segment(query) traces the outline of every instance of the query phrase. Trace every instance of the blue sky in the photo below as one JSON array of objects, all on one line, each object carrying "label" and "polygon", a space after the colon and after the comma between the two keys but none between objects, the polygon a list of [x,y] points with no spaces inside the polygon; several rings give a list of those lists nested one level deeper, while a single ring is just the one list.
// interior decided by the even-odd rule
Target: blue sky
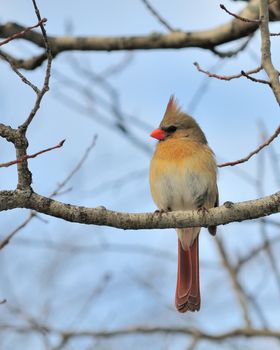
[{"label": "blue sky", "polygon": [[[173,230],[131,231],[76,225],[45,217],[48,223],[34,219],[1,253],[0,259],[5,269],[2,278],[5,282],[0,291],[0,296],[7,297],[13,304],[28,305],[29,313],[59,327],[71,327],[109,329],[142,324],[197,325],[208,331],[222,331],[241,324],[241,316],[227,276],[222,268],[211,268],[211,264],[220,261],[213,240],[203,229],[200,241],[202,301],[202,309],[199,314],[181,315],[175,312],[173,305],[176,267],[176,237]],[[60,54],[54,61],[50,89],[29,131],[29,153],[54,145],[66,137],[65,147],[29,161],[33,176],[33,189],[46,196],[67,175],[78,161],[94,135],[98,135],[97,143],[88,160],[69,185],[73,189],[58,198],[62,201],[94,207],[100,205],[119,211],[138,212],[153,211],[155,207],[149,194],[148,175],[150,155],[140,150],[120,134],[103,126],[95,121],[96,113],[104,111],[62,82],[59,72],[108,99],[105,92],[74,69],[73,58],[82,66],[99,73],[123,59],[128,54],[123,52],[114,53],[76,52]],[[154,128],[159,124],[170,95],[175,94],[183,108],[187,111],[197,90],[207,78],[196,70],[192,63],[197,60],[203,68],[208,69],[215,65],[219,74],[232,74],[258,66],[255,56],[260,57],[258,32],[246,52],[224,63],[209,52],[198,49],[146,51],[133,52],[131,62],[122,73],[113,75],[109,81],[119,94],[122,111],[127,115],[132,115]],[[278,124],[278,107],[270,88],[242,79],[227,82],[211,79],[193,114],[203,129],[219,162],[238,159],[246,155],[261,142],[259,124],[264,122],[269,136]],[[47,32],[51,35],[63,35],[70,23],[74,35],[133,35],[167,31],[147,11],[140,1],[63,1],[56,2],[37,0],[43,17],[47,17]],[[152,3],[174,27],[184,30],[203,30],[230,20],[215,2],[177,0],[172,2],[158,1]],[[0,99],[2,107],[1,122],[16,126],[26,118],[34,101],[33,93],[8,68],[6,63],[1,62]],[[235,169],[225,168],[219,171],[220,202],[230,200],[234,202],[255,198],[259,195],[253,180],[260,175],[259,158],[255,158]],[[250,247],[260,241],[258,224],[230,224],[219,229],[233,261]],[[15,0],[2,2],[0,22],[14,21],[27,26],[35,24],[36,20],[30,1]],[[275,290],[273,277],[268,277],[260,296],[268,303],[267,315],[272,325],[279,314],[278,297],[268,289]],[[42,244],[76,244],[86,246],[105,246],[99,252],[88,254],[69,253],[31,245],[34,241]],[[253,272],[256,276],[247,282],[248,290],[254,291],[269,269],[266,263],[261,264],[259,260],[244,270],[240,278],[245,279]],[[264,195],[277,191],[278,186],[268,152],[263,150]],[[145,246],[172,254],[172,259],[154,257],[133,252],[123,254],[115,247],[119,244],[137,247]],[[26,217],[28,211],[17,210],[0,214],[4,236]],[[37,52],[33,46],[19,40],[4,47],[17,55],[26,57]],[[15,168],[1,169],[0,179],[3,189],[15,188],[16,183]],[[155,337],[153,349],[161,349],[165,340],[174,349],[184,349],[189,340],[182,336],[160,341]],[[156,142],[149,137],[149,128],[140,129],[127,117],[128,125],[141,140],[152,149]],[[136,344],[133,336],[118,340],[119,347],[141,349],[154,339],[142,337]],[[88,104],[93,110],[91,115],[80,112],[61,100],[61,91],[73,100]],[[14,160],[14,151],[10,145],[0,139],[2,161]],[[42,67],[33,72],[24,72],[32,81],[41,84],[44,75]],[[104,274],[109,276],[102,293],[91,296],[91,292],[103,282]],[[226,1],[225,5],[235,12],[244,4]],[[130,179],[114,184],[114,179],[130,175]],[[19,344],[17,337],[7,345],[7,349]],[[277,41],[273,40],[273,53],[280,48]],[[12,314],[7,311],[6,319],[15,322]],[[275,150],[278,156],[279,141],[275,140]],[[88,299],[87,311],[80,310]],[[110,120],[114,120],[109,112],[104,112]],[[269,235],[276,235],[271,229]]]}]

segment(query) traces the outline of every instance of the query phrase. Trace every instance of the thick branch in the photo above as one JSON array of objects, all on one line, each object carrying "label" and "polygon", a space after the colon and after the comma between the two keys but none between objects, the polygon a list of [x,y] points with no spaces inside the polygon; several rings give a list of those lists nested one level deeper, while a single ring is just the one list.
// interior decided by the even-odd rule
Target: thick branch
[{"label": "thick branch", "polygon": [[[207,49],[212,49],[222,44],[227,43],[247,36],[258,30],[258,23],[246,23],[235,18],[226,24],[205,31],[193,32],[173,32],[165,35],[157,33],[151,34],[147,36],[115,37],[59,37],[49,36],[48,38],[53,55],[66,51],[75,50],[108,51],[131,50],[174,49],[196,47]],[[259,0],[251,0],[248,4],[239,14],[240,16],[254,20],[258,20],[259,16]],[[0,37],[8,37],[25,28],[15,23],[9,23],[0,27]],[[27,65],[25,60],[14,60],[14,63],[23,68],[28,69],[33,69],[41,64],[46,57],[44,56],[39,56],[29,60]],[[32,31],[25,34],[23,38],[43,48],[44,44],[43,36],[39,32]],[[270,19],[275,20],[280,19],[280,14],[275,10]]]},{"label": "thick branch", "polygon": [[91,208],[67,204],[42,196],[31,191],[14,190],[16,191],[0,191],[0,211],[8,210],[18,208],[32,209],[38,212],[72,222],[108,226],[124,229],[143,229],[170,228],[205,227],[233,222],[254,219],[280,212],[280,192],[259,199],[242,202],[234,204],[228,202],[224,205],[220,207],[210,209],[208,213],[204,213],[196,211],[178,211],[160,215],[156,213],[144,213],[140,214],[134,213],[123,213],[107,210],[103,207]]},{"label": "thick branch", "polygon": [[268,22],[269,24],[269,9],[267,0],[260,0],[260,15],[261,23],[260,21],[261,42],[262,62],[262,66],[269,77],[270,83],[276,99],[280,106],[280,93],[279,72],[275,68],[272,62],[271,56],[270,43],[270,36]]},{"label": "thick branch", "polygon": [[28,146],[28,141],[25,135],[18,130],[19,129],[14,129],[9,126],[3,125],[5,124],[0,124],[0,136],[4,138],[8,141],[13,143],[15,147],[16,151],[16,159],[23,159],[23,161],[17,163],[18,177],[18,183],[17,188],[21,190],[29,187],[32,182],[32,175],[28,168],[26,160],[24,160],[26,156],[26,150]]}]

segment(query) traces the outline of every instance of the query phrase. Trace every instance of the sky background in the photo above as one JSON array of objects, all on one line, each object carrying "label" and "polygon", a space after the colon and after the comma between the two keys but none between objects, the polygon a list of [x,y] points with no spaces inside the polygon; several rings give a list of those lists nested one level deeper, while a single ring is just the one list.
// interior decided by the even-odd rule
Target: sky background
[{"label": "sky background", "polygon": [[[50,88],[28,132],[30,154],[51,146],[66,138],[64,147],[29,161],[33,177],[33,187],[36,192],[46,196],[65,178],[77,163],[95,135],[99,137],[87,161],[69,184],[72,190],[59,197],[60,201],[92,207],[103,205],[109,209],[127,212],[143,212],[156,210],[149,192],[148,175],[149,162],[156,142],[148,135],[160,122],[170,95],[175,94],[182,108],[194,116],[206,134],[210,146],[216,154],[218,163],[239,159],[254,149],[261,141],[264,125],[268,136],[272,134],[279,122],[279,108],[271,91],[267,86],[253,83],[244,78],[229,82],[211,79],[198,72],[192,64],[196,61],[204,68],[228,75],[257,67],[259,63],[259,33],[257,33],[246,51],[237,57],[223,61],[206,50],[192,49],[105,53],[89,52],[62,53],[54,60]],[[11,311],[18,307],[27,309],[27,314],[57,328],[96,329],[111,329],[137,325],[175,325],[198,326],[208,332],[222,332],[241,325],[242,318],[225,271],[219,265],[219,258],[212,238],[202,229],[200,240],[202,308],[198,314],[178,314],[173,307],[176,272],[177,239],[174,230],[156,230],[124,231],[111,228],[77,225],[42,216],[43,221],[35,219],[15,237],[0,255],[2,267],[0,297],[9,299],[9,304],[0,318],[10,323],[25,322]],[[135,35],[166,31],[138,0],[70,1],[62,0],[58,2],[38,0],[41,15],[48,19],[46,30],[49,35],[98,35],[102,36]],[[280,185],[275,168],[280,164],[271,162],[268,151],[264,150],[261,155],[240,166],[219,170],[220,203],[244,201],[276,192]],[[229,17],[215,2],[198,0],[191,2],[180,0],[170,2],[158,0],[151,2],[173,27],[183,30],[204,30],[228,21]],[[1,122],[15,127],[24,121],[33,105],[35,96],[29,87],[24,85],[4,62],[0,62],[0,103],[2,107]],[[90,77],[89,71],[100,74],[129,56],[127,67],[121,72],[108,77],[108,82],[118,93],[120,107],[127,127],[145,144],[146,150],[141,149],[115,129],[105,127],[98,118],[115,123],[113,112],[99,105],[97,95],[110,102],[107,90]],[[267,303],[266,314],[271,326],[279,319],[279,298],[273,277],[267,275],[268,267],[261,259],[243,270],[240,278],[245,281],[251,294],[263,285],[258,297]],[[232,262],[261,240],[258,223],[236,223],[219,228],[218,235],[223,238]],[[117,338],[117,348],[130,349],[132,344],[135,350],[153,343],[153,349],[185,349],[189,341],[185,336],[150,336]],[[2,23],[10,21],[29,26],[36,23],[31,1],[16,0],[6,1],[0,0],[1,10],[0,19]],[[14,210],[0,213],[2,238],[26,218],[28,211]],[[24,41],[14,41],[3,48],[19,57],[26,57],[38,53],[37,48]],[[16,185],[16,167],[1,169],[0,180],[2,189],[13,189]],[[13,147],[1,139],[1,163],[15,159]],[[5,350],[19,348],[20,336],[6,336],[1,340]],[[31,72],[24,72],[35,84],[42,85],[44,71],[41,67]],[[42,341],[34,336],[24,340],[32,348],[43,349]],[[225,5],[235,12],[244,7],[243,3],[224,1]],[[81,252],[59,248],[66,245],[88,247]],[[272,38],[273,53],[279,52],[279,38]],[[114,340],[103,340],[101,346],[114,348]],[[257,344],[249,343],[260,350],[267,340],[259,340]],[[274,141],[274,151],[279,157],[279,140]],[[279,55],[274,54],[274,64],[279,66]],[[258,179],[263,179],[263,186],[255,187]],[[237,43],[224,46],[224,50],[235,47]],[[88,94],[77,92],[77,84]],[[279,31],[276,24],[272,24],[270,30]],[[268,233],[272,238],[277,232],[269,229]],[[134,118],[146,125],[140,128]],[[215,348],[215,344],[207,345],[207,349]],[[206,349],[202,342],[198,349]],[[77,103],[85,108],[76,109]],[[258,326],[258,319],[255,315],[254,322]],[[204,91],[197,93],[203,85]],[[271,342],[271,349],[277,345]]]}]

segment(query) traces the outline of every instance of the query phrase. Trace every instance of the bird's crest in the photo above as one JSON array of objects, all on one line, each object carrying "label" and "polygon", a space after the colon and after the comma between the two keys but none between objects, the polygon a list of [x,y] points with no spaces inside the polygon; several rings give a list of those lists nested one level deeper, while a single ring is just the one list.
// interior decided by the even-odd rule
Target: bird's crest
[{"label": "bird's crest", "polygon": [[168,124],[177,116],[181,113],[181,110],[177,103],[176,99],[175,98],[172,94],[168,102],[164,116],[161,124]]},{"label": "bird's crest", "polygon": [[169,99],[166,110],[166,114],[167,112],[170,113],[174,113],[175,111],[179,111],[180,108],[179,108],[176,100],[174,96],[175,95],[171,95],[171,97]]},{"label": "bird's crest", "polygon": [[166,110],[170,110],[174,107],[175,101],[174,95],[171,95],[169,99],[169,102],[168,102]]}]

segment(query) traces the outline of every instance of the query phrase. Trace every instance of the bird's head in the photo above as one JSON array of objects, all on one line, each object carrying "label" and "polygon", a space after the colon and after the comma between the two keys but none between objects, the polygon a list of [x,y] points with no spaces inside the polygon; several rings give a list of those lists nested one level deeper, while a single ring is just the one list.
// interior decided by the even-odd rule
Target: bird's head
[{"label": "bird's head", "polygon": [[159,128],[153,130],[150,136],[160,141],[172,138],[185,138],[205,144],[207,144],[206,138],[203,132],[196,121],[190,116],[183,112],[182,112],[175,99],[174,96],[171,96],[168,103],[164,116],[160,124]]}]

